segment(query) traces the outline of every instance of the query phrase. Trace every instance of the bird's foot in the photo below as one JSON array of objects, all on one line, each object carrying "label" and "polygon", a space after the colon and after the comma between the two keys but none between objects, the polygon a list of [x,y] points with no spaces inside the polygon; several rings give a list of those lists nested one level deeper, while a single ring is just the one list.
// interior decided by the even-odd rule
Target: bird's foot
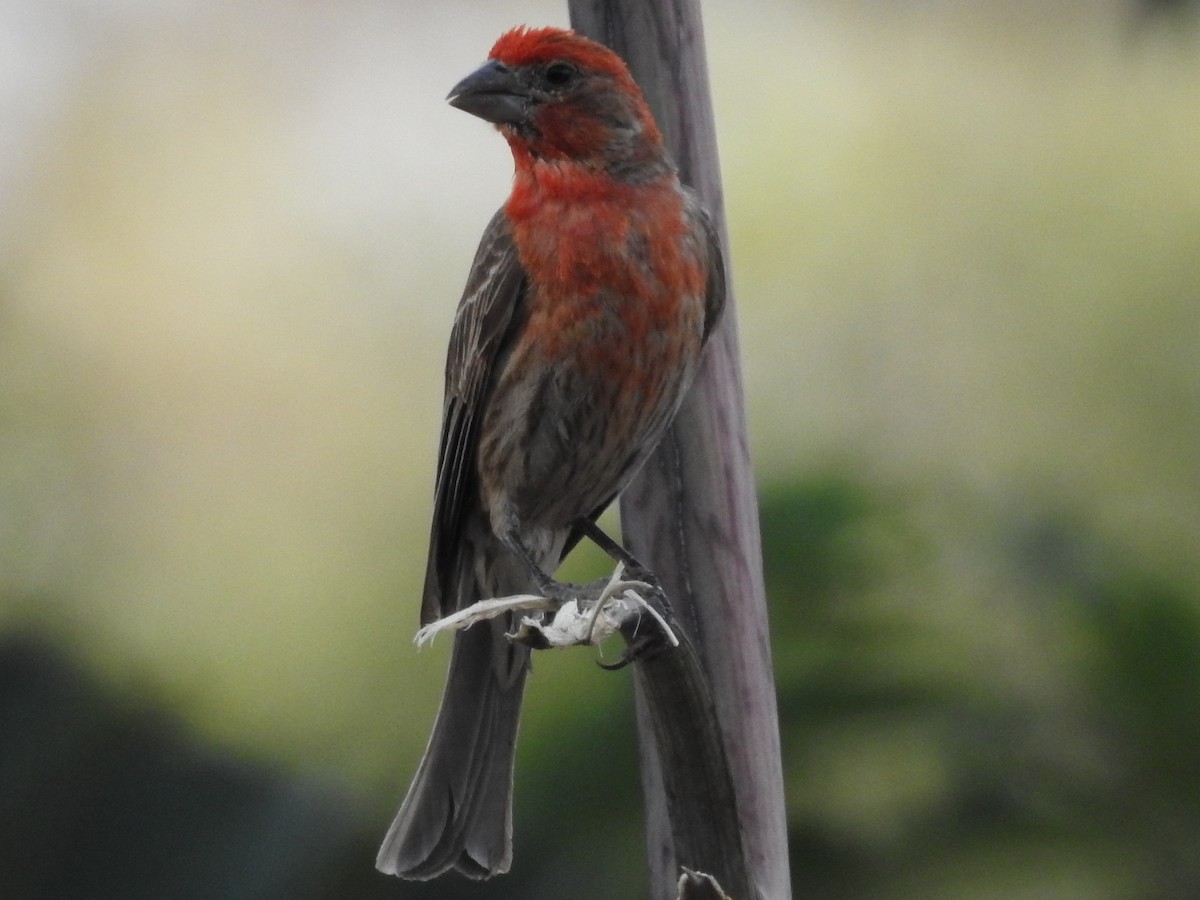
[{"label": "bird's foot", "polygon": [[656,585],[648,580],[627,578],[624,564],[619,564],[612,576],[583,587],[565,586],[576,592],[557,609],[549,622],[538,621],[526,616],[511,637],[536,649],[571,646],[582,644],[598,645],[617,632],[629,629],[635,630],[644,613],[649,613],[672,646],[678,645],[678,640],[667,621],[668,615],[663,614],[663,597]]},{"label": "bird's foot", "polygon": [[440,633],[458,631],[507,613],[522,613],[509,639],[539,650],[583,644],[599,645],[620,630],[635,634],[633,642],[613,668],[620,668],[637,658],[643,647],[657,641],[637,638],[636,633],[645,613],[652,618],[669,644],[677,646],[679,641],[668,623],[670,615],[666,600],[653,575],[638,566],[638,577],[630,577],[625,564],[619,563],[611,577],[583,586],[549,580],[539,587],[541,594],[522,594],[482,600],[421,628],[414,639],[418,646],[426,646]]}]

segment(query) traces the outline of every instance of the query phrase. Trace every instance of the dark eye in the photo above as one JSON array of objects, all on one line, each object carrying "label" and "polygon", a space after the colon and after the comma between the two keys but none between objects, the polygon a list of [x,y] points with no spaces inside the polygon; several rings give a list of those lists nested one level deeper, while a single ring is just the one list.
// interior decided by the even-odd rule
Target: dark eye
[{"label": "dark eye", "polygon": [[545,68],[544,79],[548,87],[552,89],[560,89],[572,84],[579,72],[573,64],[563,61],[558,61],[550,64]]}]

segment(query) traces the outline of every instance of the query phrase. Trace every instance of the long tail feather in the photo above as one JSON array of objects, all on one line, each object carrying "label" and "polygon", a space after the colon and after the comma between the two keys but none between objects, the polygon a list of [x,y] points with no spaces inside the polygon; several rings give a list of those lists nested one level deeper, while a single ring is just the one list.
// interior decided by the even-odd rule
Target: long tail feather
[{"label": "long tail feather", "polygon": [[472,878],[482,879],[508,870],[512,856],[512,783],[518,725],[528,663],[528,651],[512,646],[503,635],[506,616],[499,621],[474,625],[456,636],[442,703],[425,754],[409,791],[382,844],[375,864],[380,871],[410,879],[427,880],[453,868]]}]

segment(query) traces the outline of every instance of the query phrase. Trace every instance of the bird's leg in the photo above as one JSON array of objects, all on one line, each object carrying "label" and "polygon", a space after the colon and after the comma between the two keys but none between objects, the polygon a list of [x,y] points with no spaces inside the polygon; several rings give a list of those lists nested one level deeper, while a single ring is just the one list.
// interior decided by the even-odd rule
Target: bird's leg
[{"label": "bird's leg", "polygon": [[595,596],[606,582],[602,580],[590,585],[583,587],[558,581],[545,571],[535,558],[532,552],[514,528],[503,536],[504,542],[516,555],[528,570],[537,589],[544,597],[560,606],[573,599],[580,600],[589,596]]},{"label": "bird's leg", "polygon": [[[616,631],[622,631],[629,646],[614,667],[618,668],[642,657],[646,650],[668,644],[676,647],[680,642],[672,629],[670,609],[656,579],[631,555],[589,521],[577,526],[618,561],[613,575],[586,585],[559,582],[543,569],[531,548],[514,529],[504,534],[501,539],[528,572],[534,593],[484,599],[422,628],[417,637],[418,644],[429,643],[438,632],[459,630],[504,614],[523,613],[511,621],[515,628],[507,637],[536,649],[584,644],[597,644]],[[642,635],[638,627],[644,613],[658,624],[657,633]]]},{"label": "bird's leg", "polygon": [[[572,525],[595,543],[618,564],[612,576],[584,585],[560,582],[542,568],[532,551],[515,528],[502,535],[503,541],[524,565],[546,606],[542,607],[552,619],[552,624],[544,626],[541,612],[529,618],[510,636],[535,647],[558,646],[573,643],[594,643],[600,618],[610,606],[617,610],[629,610],[631,603],[639,604],[658,623],[661,634],[627,637],[631,642],[619,661],[609,668],[619,668],[642,657],[647,650],[661,645],[663,638],[672,646],[679,644],[670,624],[673,618],[669,604],[655,576],[627,550],[609,536],[590,519],[580,519]],[[560,613],[566,614],[565,625],[560,625]],[[525,602],[536,598],[523,596],[520,601]]]},{"label": "bird's leg", "polygon": [[550,596],[557,584],[551,575],[546,572],[535,559],[532,553],[518,534],[515,529],[505,535],[505,542],[516,554],[529,571],[538,588]]},{"label": "bird's leg", "polygon": [[[666,634],[671,635],[671,644],[676,643],[670,629],[673,616],[670,604],[655,575],[623,546],[608,535],[591,518],[583,518],[576,522],[575,526],[618,564],[617,570],[599,598],[621,594],[628,588],[645,604]],[[615,664],[601,664],[603,668],[619,669],[640,658],[647,649],[657,645],[657,638],[647,634],[634,640]],[[593,623],[603,604],[598,602],[591,618]]]},{"label": "bird's leg", "polygon": [[592,519],[584,517],[575,522],[575,527],[615,561],[624,564],[626,570],[634,574],[653,576],[646,567],[639,562],[627,549],[607,535]]},{"label": "bird's leg", "polygon": [[660,612],[669,618],[671,612],[669,603],[656,576],[621,544],[609,536],[591,518],[583,518],[574,523],[577,528],[611,558],[624,566],[624,573],[628,581],[632,583],[639,582],[648,587],[653,597],[646,598],[648,602],[655,601],[661,606]]}]

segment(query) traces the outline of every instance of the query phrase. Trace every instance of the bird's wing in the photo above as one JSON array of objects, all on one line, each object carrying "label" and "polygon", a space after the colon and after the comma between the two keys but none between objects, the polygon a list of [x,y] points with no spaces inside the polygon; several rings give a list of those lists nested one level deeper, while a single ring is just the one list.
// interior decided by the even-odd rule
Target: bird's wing
[{"label": "bird's wing", "polygon": [[482,236],[451,332],[446,365],[444,404],[429,552],[420,621],[425,625],[451,612],[457,599],[452,581],[456,576],[460,537],[468,514],[479,511],[477,464],[480,430],[498,363],[525,313],[526,275],[517,258],[508,220],[501,209],[495,214]]}]

